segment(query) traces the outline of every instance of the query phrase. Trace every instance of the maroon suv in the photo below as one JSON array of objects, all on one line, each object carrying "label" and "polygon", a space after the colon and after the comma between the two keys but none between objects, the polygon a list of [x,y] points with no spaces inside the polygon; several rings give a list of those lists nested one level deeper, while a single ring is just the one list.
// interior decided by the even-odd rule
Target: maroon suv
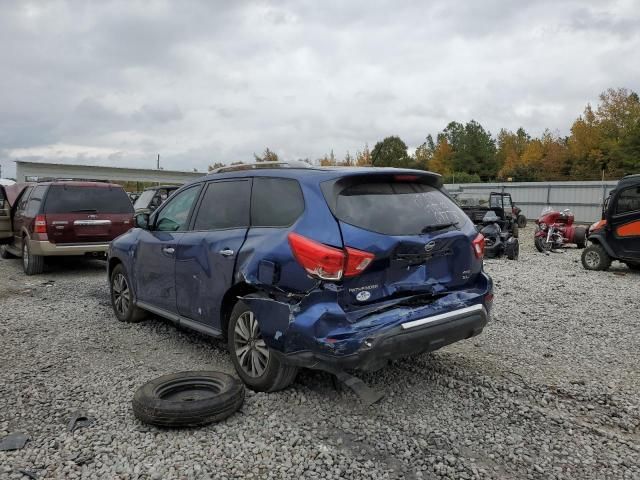
[{"label": "maroon suv", "polygon": [[1,258],[22,257],[24,270],[27,276],[43,272],[45,256],[85,255],[106,255],[110,241],[133,227],[134,209],[124,189],[116,184],[73,181],[52,181],[39,183],[24,183],[0,188],[0,254]]}]

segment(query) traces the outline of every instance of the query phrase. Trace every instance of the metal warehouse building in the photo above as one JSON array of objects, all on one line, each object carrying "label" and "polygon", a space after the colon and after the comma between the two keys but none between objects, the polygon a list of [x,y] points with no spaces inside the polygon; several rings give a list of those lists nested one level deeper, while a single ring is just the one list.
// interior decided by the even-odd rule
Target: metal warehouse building
[{"label": "metal warehouse building", "polygon": [[150,169],[115,167],[34,162],[20,160],[16,162],[16,178],[17,182],[47,178],[64,178],[106,180],[121,183],[139,182],[144,183],[175,184],[182,184],[206,174],[206,172],[192,172]]}]

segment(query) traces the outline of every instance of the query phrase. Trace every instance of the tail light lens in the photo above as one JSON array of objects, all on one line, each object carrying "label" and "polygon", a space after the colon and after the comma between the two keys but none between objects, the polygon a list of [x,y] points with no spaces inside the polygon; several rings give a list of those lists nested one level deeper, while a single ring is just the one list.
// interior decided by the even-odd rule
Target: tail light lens
[{"label": "tail light lens", "polygon": [[350,247],[346,247],[346,263],[344,273],[345,277],[357,276],[366,269],[373,260],[375,256],[371,253],[355,249]]},{"label": "tail light lens", "polygon": [[339,280],[343,277],[356,276],[366,269],[374,258],[373,254],[348,247],[344,250],[328,246],[292,232],[287,235],[293,253],[296,259],[309,275],[325,280]]},{"label": "tail light lens", "polygon": [[485,239],[483,235],[479,233],[476,237],[472,242],[472,247],[475,255],[477,259],[482,259],[484,255],[485,245]]},{"label": "tail light lens", "polygon": [[46,219],[45,215],[37,215],[35,221],[34,232],[40,234],[47,233],[47,226]]}]

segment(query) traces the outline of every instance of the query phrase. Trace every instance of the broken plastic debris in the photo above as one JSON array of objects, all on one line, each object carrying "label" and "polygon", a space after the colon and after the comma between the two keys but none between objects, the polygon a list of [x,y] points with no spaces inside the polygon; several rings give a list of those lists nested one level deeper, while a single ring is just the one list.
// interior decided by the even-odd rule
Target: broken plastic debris
[{"label": "broken plastic debris", "polygon": [[23,448],[29,439],[29,437],[25,434],[20,432],[16,432],[8,435],[3,438],[0,442],[0,451],[18,450]]},{"label": "broken plastic debris", "polygon": [[91,425],[93,421],[86,413],[81,411],[76,411],[72,416],[68,424],[68,431],[73,432],[79,428],[87,427]]}]

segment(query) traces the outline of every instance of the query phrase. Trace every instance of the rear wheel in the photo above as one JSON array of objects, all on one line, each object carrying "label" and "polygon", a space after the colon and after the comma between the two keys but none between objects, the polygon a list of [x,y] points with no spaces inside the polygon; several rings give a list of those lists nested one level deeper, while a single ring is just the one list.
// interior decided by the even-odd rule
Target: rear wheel
[{"label": "rear wheel", "polygon": [[128,322],[137,322],[143,320],[146,315],[145,311],[135,306],[134,301],[133,292],[131,288],[131,283],[123,266],[119,264],[112,270],[110,281],[111,301],[114,312],[119,321]]},{"label": "rear wheel", "polygon": [[505,249],[505,254],[509,260],[517,260],[519,256],[519,242],[517,238],[512,238],[507,241]]},{"label": "rear wheel", "polygon": [[581,259],[584,268],[588,270],[607,270],[611,264],[611,259],[603,247],[597,244],[593,244],[583,250]]},{"label": "rear wheel", "polygon": [[574,233],[574,240],[577,246],[577,247],[581,249],[586,247],[586,238],[587,240],[586,232],[586,228],[582,227],[576,227]]},{"label": "rear wheel", "polygon": [[228,348],[235,368],[239,376],[248,387],[255,391],[272,392],[284,389],[294,381],[298,370],[297,367],[284,364],[270,351],[262,337],[257,317],[248,305],[240,300],[235,306],[231,314],[228,329]]},{"label": "rear wheel", "polygon": [[525,228],[527,223],[527,220],[524,214],[519,214],[517,218],[517,223],[520,229],[521,228]]},{"label": "rear wheel", "polygon": [[23,269],[25,274],[30,276],[31,275],[41,274],[44,269],[44,256],[34,255],[30,253],[29,242],[27,238],[23,238],[23,244],[22,251]]}]

